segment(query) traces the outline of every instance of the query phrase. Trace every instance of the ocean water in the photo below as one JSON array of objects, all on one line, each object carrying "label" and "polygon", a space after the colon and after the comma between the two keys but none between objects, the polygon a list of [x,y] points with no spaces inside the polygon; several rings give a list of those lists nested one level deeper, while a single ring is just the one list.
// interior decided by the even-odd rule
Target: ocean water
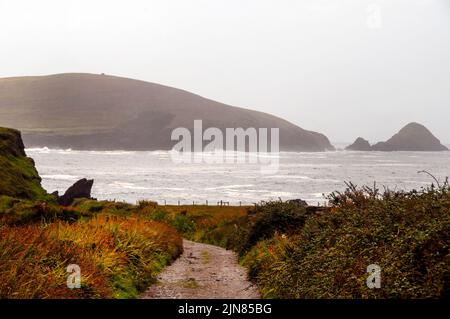
[{"label": "ocean water", "polygon": [[278,170],[263,174],[260,167],[265,164],[233,163],[211,164],[203,163],[174,163],[171,152],[163,151],[138,152],[116,151],[85,151],[40,149],[27,149],[27,154],[35,160],[44,188],[51,192],[57,190],[62,193],[77,180],[83,178],[94,179],[93,196],[99,199],[119,200],[134,203],[139,200],[146,199],[169,204],[182,204],[203,203],[216,204],[220,200],[235,204],[250,204],[266,200],[302,198],[311,204],[324,203],[324,195],[336,190],[341,191],[345,189],[344,181],[351,181],[358,185],[373,185],[376,180],[378,186],[384,186],[394,189],[410,190],[428,186],[433,182],[430,176],[417,172],[427,170],[441,180],[450,175],[450,152],[431,153],[407,152],[380,153],[376,152],[348,152],[344,151],[315,153],[280,153]]}]

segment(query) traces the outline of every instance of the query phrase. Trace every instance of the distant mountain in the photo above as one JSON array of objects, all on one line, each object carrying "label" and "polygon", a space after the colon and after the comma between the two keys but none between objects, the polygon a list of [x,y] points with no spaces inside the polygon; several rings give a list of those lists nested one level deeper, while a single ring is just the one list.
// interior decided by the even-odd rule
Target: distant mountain
[{"label": "distant mountain", "polygon": [[171,149],[175,142],[170,140],[172,129],[179,127],[185,127],[192,130],[195,119],[203,119],[203,128],[216,127],[224,131],[226,127],[235,128],[280,128],[280,150],[289,151],[322,151],[335,149],[324,134],[305,130],[283,119],[264,113],[222,104],[182,90],[147,82],[105,75],[81,74],[62,74],[50,76],[5,78],[0,79],[0,125],[20,129],[27,147],[42,146],[79,149],[120,150],[144,150]]},{"label": "distant mountain", "polygon": [[368,150],[377,151],[448,151],[448,148],[441,143],[425,126],[417,123],[410,123],[403,128],[396,134],[386,142],[380,142],[372,146],[370,146],[369,142],[359,137],[355,142],[355,143],[347,147],[347,150],[368,151]]}]

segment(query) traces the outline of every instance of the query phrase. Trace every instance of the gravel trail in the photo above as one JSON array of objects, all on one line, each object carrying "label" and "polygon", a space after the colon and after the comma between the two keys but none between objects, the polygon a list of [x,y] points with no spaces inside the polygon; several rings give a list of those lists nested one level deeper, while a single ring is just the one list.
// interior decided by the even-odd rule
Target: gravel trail
[{"label": "gravel trail", "polygon": [[183,243],[184,252],[174,263],[162,271],[158,277],[158,282],[149,289],[143,296],[144,299],[235,299],[256,299],[260,298],[259,292],[255,286],[248,281],[246,271],[243,267],[238,264],[236,255],[234,252],[215,246],[184,240]]}]

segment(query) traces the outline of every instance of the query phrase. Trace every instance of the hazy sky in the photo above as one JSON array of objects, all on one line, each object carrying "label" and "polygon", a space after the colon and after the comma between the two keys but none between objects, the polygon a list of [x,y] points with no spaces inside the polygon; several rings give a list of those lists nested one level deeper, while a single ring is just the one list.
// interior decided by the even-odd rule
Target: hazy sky
[{"label": "hazy sky", "polygon": [[352,141],[359,135],[374,141],[386,139],[408,122],[415,121],[425,124],[444,142],[450,142],[450,0],[174,0],[130,0],[124,1],[102,0],[0,0],[0,77],[76,72],[103,73],[130,77],[177,87],[229,104],[268,112],[285,118],[304,128],[323,132],[333,141]]}]

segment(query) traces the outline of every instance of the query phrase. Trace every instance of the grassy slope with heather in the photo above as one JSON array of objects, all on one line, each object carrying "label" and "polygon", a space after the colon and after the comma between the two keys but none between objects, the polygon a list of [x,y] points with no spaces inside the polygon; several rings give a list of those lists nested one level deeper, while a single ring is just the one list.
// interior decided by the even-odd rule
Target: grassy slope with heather
[{"label": "grassy slope with heather", "polygon": [[[156,276],[162,268],[175,259],[182,252],[182,239],[175,229],[165,223],[149,220],[142,215],[139,207],[122,203],[96,202],[87,209],[81,204],[75,207],[63,207],[56,204],[54,198],[46,193],[40,184],[40,178],[31,159],[26,157],[20,133],[14,130],[0,128],[0,298],[135,298],[155,281]],[[78,264],[81,269],[81,289],[68,289],[66,282],[68,274],[66,270],[69,264]]]},{"label": "grassy slope with heather", "polygon": [[[48,223],[29,224],[20,226],[0,225],[0,249],[2,253],[0,257],[0,298],[137,298],[150,284],[154,283],[160,270],[178,256],[183,248],[181,238],[173,228],[165,224],[145,220],[137,214],[124,217],[102,212],[97,215],[71,223],[58,220]],[[66,267],[70,264],[78,264],[81,269],[81,289],[68,289],[66,285],[67,274]]]}]

